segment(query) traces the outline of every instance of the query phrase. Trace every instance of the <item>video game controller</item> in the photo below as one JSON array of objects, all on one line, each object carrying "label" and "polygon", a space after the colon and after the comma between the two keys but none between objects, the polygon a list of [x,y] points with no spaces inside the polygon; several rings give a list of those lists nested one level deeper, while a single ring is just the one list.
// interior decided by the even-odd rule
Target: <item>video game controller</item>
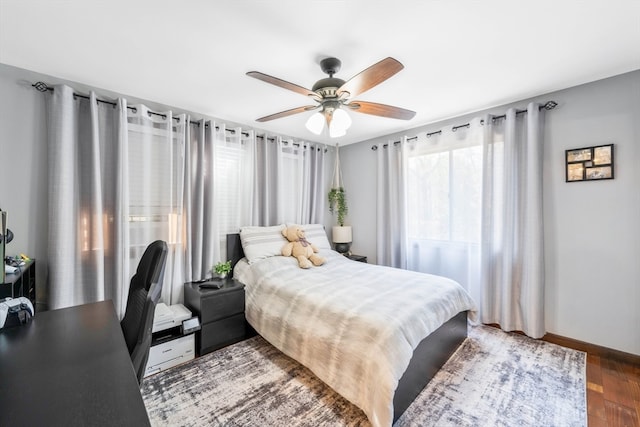
[{"label": "video game controller", "polygon": [[34,311],[33,306],[31,302],[28,298],[24,297],[19,297],[14,299],[10,298],[6,298],[4,301],[0,302],[0,329],[4,327],[7,318],[10,312],[16,312],[21,309],[28,309],[31,317],[34,315]]},{"label": "video game controller", "polygon": [[[24,297],[19,297],[12,300],[13,301],[18,301],[20,306],[22,306],[19,308],[28,308],[32,316],[35,314],[34,308],[32,303],[28,298]],[[14,304],[17,305],[19,304]]]}]

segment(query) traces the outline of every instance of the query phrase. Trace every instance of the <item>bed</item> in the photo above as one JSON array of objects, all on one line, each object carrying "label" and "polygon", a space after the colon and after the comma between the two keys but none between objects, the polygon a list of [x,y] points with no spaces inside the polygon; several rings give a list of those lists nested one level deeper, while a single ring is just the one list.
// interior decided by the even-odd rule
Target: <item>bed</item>
[{"label": "bed", "polygon": [[281,351],[301,363],[337,392],[363,410],[373,426],[389,426],[398,419],[424,387],[467,336],[467,313],[474,310],[473,302],[461,286],[447,278],[353,261],[331,250],[322,225],[304,226],[309,241],[320,248],[319,254],[327,259],[325,265],[304,270],[299,268],[295,258],[278,256],[279,250],[286,242],[278,232],[284,226],[243,228],[240,234],[227,235],[227,257],[232,261],[234,278],[245,284],[247,321],[264,338]]}]

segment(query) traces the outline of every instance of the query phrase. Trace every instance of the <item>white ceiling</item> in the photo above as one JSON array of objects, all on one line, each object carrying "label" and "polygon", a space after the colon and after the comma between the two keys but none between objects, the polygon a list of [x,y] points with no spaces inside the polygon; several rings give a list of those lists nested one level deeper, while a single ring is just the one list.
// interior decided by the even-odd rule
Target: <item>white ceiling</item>
[{"label": "white ceiling", "polygon": [[[408,129],[443,119],[627,72],[640,68],[640,0],[551,0],[420,1],[330,0],[318,1],[216,0],[169,1],[165,0],[0,0],[0,59],[2,63],[34,71],[292,137],[344,145]],[[352,113],[353,123],[346,136],[333,141],[327,136],[316,137],[303,126],[310,112],[263,123],[254,122],[258,117],[309,104],[305,97],[244,75],[254,69],[308,88],[324,76],[318,62],[329,55],[342,59],[342,70],[335,76],[346,80],[388,55],[402,62],[406,68],[378,86],[358,96],[360,100],[383,103],[413,110],[418,113],[410,122]]]}]

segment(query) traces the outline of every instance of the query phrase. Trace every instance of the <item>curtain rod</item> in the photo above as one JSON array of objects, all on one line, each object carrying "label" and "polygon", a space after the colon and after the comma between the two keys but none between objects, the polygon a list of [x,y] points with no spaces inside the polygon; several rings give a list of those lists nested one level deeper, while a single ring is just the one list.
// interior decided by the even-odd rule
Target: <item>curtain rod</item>
[{"label": "curtain rod", "polygon": [[[413,137],[409,137],[408,136],[407,141],[413,140],[418,138],[418,136],[414,136]],[[400,139],[399,141],[395,141],[390,144],[396,145],[401,143],[402,142]],[[377,150],[377,145],[373,145],[375,146],[372,146],[372,150]],[[383,148],[386,148],[389,144],[387,143],[388,144],[383,144]]]},{"label": "curtain rod", "polygon": [[[32,84],[32,86],[40,92],[54,91],[54,88],[41,81]],[[96,98],[96,102],[107,104],[116,107],[117,103],[107,100]],[[167,118],[166,114],[156,112],[149,110],[148,112],[149,116],[153,115],[161,117],[165,120]],[[270,142],[274,142],[276,138],[264,136],[266,135],[256,135],[256,138],[264,139]],[[74,90],[73,96],[89,100],[89,96],[77,93]],[[135,113],[137,112],[137,108],[132,106],[127,106],[128,109]],[[200,126],[200,122],[195,121],[191,121],[188,123],[195,125]],[[225,129],[225,131],[235,134],[236,130],[234,129]],[[293,147],[294,146],[300,147],[300,143],[292,142]],[[240,132],[244,136],[249,136],[249,132]],[[173,117],[173,120],[180,121],[180,117]],[[284,140],[285,145],[290,141]],[[215,126],[216,130],[220,130],[218,126]],[[307,148],[308,144],[304,144],[304,148]],[[327,152],[327,148],[325,147],[325,152]],[[207,123],[205,127],[209,126]]]},{"label": "curtain rod", "polygon": [[[40,81],[33,84],[32,85],[35,89],[41,92],[54,91],[54,87],[50,87],[45,83]],[[97,102],[113,106],[117,106],[117,103],[107,100],[96,98]],[[167,118],[166,114],[154,112],[149,110],[148,113],[150,116],[153,115],[166,119]],[[74,92],[73,94],[74,98],[77,97],[89,100],[90,98],[89,96],[81,94]],[[135,113],[137,112],[137,108],[132,106],[127,106],[127,110],[128,109]],[[201,124],[198,122],[190,121],[190,123],[198,126]],[[173,120],[180,121],[180,118],[176,117],[173,117]],[[235,130],[229,128],[228,131],[235,133]],[[246,136],[249,134],[242,133]]]},{"label": "curtain rod", "polygon": [[[558,104],[554,101],[548,101],[543,104],[539,106],[539,110],[545,109],[550,110],[554,109]],[[452,126],[451,129],[455,133],[458,129],[470,127],[470,123],[466,123],[460,125]],[[433,132],[427,132],[425,137],[430,138],[432,135],[441,134],[442,130],[438,130]],[[506,117],[506,114],[496,116],[492,117],[492,121],[500,120]],[[527,110],[516,110],[516,115],[520,114],[527,113]],[[378,150],[378,145],[374,145],[370,148],[374,151]],[[418,135],[406,139],[407,141],[417,139]],[[401,143],[401,140],[392,142],[393,146]],[[389,144],[383,144],[383,148],[387,148]],[[484,124],[484,120],[485,119],[481,120],[481,124]]]}]

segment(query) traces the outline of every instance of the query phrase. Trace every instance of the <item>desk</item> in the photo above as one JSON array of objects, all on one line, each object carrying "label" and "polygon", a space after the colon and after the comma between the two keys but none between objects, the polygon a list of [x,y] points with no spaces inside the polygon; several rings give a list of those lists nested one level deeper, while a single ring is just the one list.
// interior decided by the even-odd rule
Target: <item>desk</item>
[{"label": "desk", "polygon": [[0,331],[0,423],[7,426],[146,426],[150,425],[131,361],[117,317],[111,300],[68,308],[37,313],[29,324]]}]

